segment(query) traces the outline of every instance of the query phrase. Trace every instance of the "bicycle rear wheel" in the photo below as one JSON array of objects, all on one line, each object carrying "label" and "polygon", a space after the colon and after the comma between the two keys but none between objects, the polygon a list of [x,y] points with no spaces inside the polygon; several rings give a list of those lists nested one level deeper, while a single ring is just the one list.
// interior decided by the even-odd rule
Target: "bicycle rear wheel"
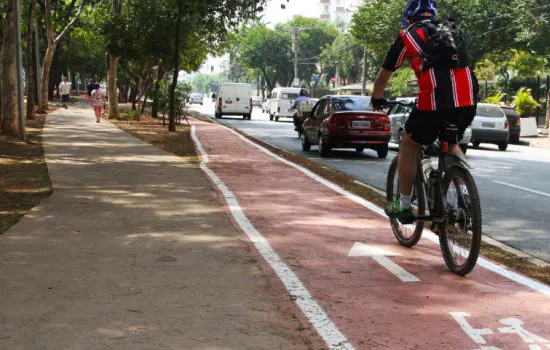
[{"label": "bicycle rear wheel", "polygon": [[[424,221],[417,221],[411,225],[402,225],[396,218],[390,218],[391,227],[396,238],[401,245],[408,247],[412,247],[416,245],[420,239],[424,228]],[[392,160],[387,176],[386,193],[388,203],[398,201],[400,196],[399,187],[399,183],[397,171],[398,165],[398,156]],[[413,211],[416,216],[425,216],[426,199],[424,187],[419,176],[417,176],[413,190],[412,199]]]},{"label": "bicycle rear wheel", "polygon": [[449,269],[459,275],[463,276],[471,272],[476,265],[480,250],[482,230],[482,221],[479,196],[474,180],[469,171],[459,167],[454,166],[449,168],[445,174],[443,181],[443,204],[445,211],[445,222],[440,224],[440,244],[444,259]]}]

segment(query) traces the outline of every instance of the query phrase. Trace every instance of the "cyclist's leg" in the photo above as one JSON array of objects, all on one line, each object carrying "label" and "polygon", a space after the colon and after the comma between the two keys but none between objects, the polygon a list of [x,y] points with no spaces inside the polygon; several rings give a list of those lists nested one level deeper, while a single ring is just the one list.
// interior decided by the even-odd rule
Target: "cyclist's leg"
[{"label": "cyclist's leg", "polygon": [[398,163],[399,185],[399,189],[401,196],[410,196],[411,194],[417,172],[417,167],[416,154],[420,146],[418,143],[413,140],[409,134],[405,134],[400,147]]}]

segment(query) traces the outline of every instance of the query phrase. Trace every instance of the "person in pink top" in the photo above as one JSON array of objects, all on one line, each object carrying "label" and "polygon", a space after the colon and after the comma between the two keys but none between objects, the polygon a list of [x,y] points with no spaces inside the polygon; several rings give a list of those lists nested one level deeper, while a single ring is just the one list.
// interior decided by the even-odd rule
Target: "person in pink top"
[{"label": "person in pink top", "polygon": [[99,123],[101,118],[102,112],[105,106],[105,96],[99,85],[96,85],[90,96],[90,104],[93,108],[96,116],[96,122]]}]

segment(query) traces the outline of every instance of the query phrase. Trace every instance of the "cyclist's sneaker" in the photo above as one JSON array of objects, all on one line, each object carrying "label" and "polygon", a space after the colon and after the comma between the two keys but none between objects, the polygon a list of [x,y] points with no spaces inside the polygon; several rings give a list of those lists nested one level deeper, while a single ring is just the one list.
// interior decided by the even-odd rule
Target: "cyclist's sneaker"
[{"label": "cyclist's sneaker", "polygon": [[415,219],[413,212],[411,207],[407,208],[400,208],[399,202],[389,202],[385,210],[387,216],[391,218],[397,218],[401,224],[406,225],[414,223]]}]

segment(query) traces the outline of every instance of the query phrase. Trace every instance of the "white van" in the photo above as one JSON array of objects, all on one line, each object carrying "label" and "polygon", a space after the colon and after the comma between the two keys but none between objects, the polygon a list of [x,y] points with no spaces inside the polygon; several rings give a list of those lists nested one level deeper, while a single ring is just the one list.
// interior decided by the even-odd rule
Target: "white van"
[{"label": "white van", "polygon": [[238,115],[242,115],[245,120],[250,120],[252,111],[252,87],[250,84],[240,83],[223,83],[218,86],[216,94],[215,113],[216,118],[220,119],[225,115],[233,116]]},{"label": "white van", "polygon": [[294,102],[299,96],[300,92],[302,88],[297,88],[283,87],[281,88],[277,88],[272,91],[269,109],[270,116],[270,120],[273,121],[273,120],[277,121],[281,118],[292,118],[294,113],[294,112],[291,108]]}]

